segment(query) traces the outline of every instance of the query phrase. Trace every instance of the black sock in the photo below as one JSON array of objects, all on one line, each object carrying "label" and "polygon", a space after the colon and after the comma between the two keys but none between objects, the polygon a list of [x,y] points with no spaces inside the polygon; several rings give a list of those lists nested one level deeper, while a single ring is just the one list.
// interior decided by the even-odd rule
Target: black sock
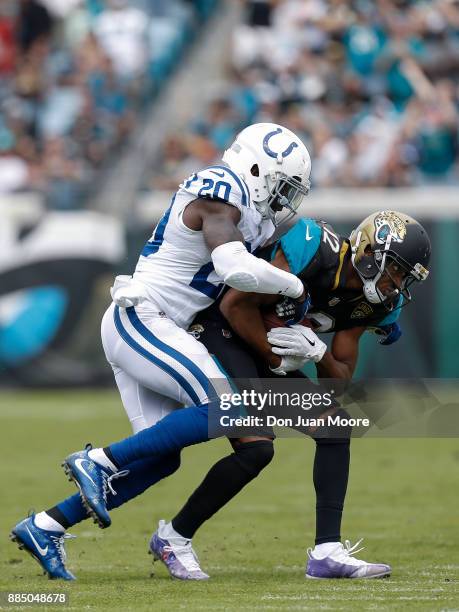
[{"label": "black sock", "polygon": [[62,512],[55,506],[50,509],[45,511],[48,516],[49,516],[61,525],[64,529],[68,529],[71,525],[70,524]]},{"label": "black sock", "polygon": [[241,489],[257,476],[264,467],[269,464],[274,454],[273,441],[263,440],[238,445],[233,453],[217,462],[209,471],[203,481],[190,497],[184,506],[172,520],[172,526],[183,537],[191,539],[200,526],[233,498]]},{"label": "black sock", "polygon": [[105,447],[104,446],[103,451],[109,460],[114,464],[118,471],[120,468],[120,467],[115,460],[109,447]]},{"label": "black sock", "polygon": [[313,472],[313,477],[316,494],[316,535],[315,544],[321,544],[327,542],[341,541],[341,521],[348,480],[350,459],[350,439],[316,439],[316,448]]}]

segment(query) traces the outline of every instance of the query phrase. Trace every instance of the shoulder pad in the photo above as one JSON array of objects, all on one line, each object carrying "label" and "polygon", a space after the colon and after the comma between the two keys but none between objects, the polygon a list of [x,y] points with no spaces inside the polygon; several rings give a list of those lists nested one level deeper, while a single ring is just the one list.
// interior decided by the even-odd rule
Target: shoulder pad
[{"label": "shoulder pad", "polygon": [[206,198],[229,203],[241,208],[250,206],[250,197],[248,188],[244,181],[234,172],[225,166],[215,165],[193,174],[181,185],[181,189],[197,197]]},{"label": "shoulder pad", "polygon": [[300,274],[309,264],[318,251],[320,244],[322,232],[321,226],[314,219],[300,219],[280,240],[280,244],[290,267],[292,273],[296,275]]}]

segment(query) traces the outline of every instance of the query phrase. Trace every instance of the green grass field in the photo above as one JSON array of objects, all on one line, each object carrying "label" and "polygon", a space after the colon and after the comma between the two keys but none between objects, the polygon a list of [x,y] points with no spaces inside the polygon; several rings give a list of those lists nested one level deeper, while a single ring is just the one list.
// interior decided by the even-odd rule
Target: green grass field
[{"label": "green grass field", "polygon": [[48,582],[35,561],[8,541],[9,529],[32,508],[43,510],[75,490],[65,477],[60,464],[65,455],[91,441],[99,446],[125,436],[130,430],[116,392],[56,392],[52,393],[4,393],[0,395],[1,485],[2,494],[0,544],[1,558],[0,591],[68,592],[70,610],[175,610],[459,610],[459,520],[459,441],[454,439],[382,440],[353,440],[351,474],[342,535],[352,541],[364,536],[366,548],[360,556],[369,560],[389,562],[393,567],[393,577],[377,581],[308,581],[303,577],[307,546],[313,545],[314,521],[314,497],[311,479],[313,443],[306,439],[277,440],[277,456],[261,476],[199,532],[194,542],[204,569],[212,576],[207,583],[184,583],[171,580],[158,564],[152,577],[151,557],[146,554],[148,539],[160,518],[170,519],[214,461],[228,452],[228,444],[223,439],[184,450],[181,470],[112,515],[113,526],[104,532],[88,521],[71,530],[78,538],[67,543],[68,567],[78,575],[77,583]]}]

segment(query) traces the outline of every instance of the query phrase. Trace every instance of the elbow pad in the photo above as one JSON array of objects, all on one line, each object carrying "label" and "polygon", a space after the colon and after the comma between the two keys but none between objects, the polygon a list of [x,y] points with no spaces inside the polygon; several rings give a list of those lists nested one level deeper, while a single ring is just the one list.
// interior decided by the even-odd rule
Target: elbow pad
[{"label": "elbow pad", "polygon": [[215,270],[227,285],[241,291],[269,294],[281,294],[296,299],[303,293],[303,284],[296,276],[273,266],[264,260],[256,257],[248,252],[242,242],[234,241],[218,246],[212,251],[211,256]]}]

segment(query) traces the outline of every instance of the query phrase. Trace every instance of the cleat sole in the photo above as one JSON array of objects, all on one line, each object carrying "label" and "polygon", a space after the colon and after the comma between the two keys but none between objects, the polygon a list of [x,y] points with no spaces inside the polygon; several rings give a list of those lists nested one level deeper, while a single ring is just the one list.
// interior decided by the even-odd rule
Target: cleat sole
[{"label": "cleat sole", "polygon": [[307,574],[304,576],[308,579],[317,580],[357,580],[376,579],[380,579],[389,578],[391,574],[390,572],[384,572],[384,573],[367,576],[358,577],[354,578],[332,577],[326,577],[312,576]]},{"label": "cleat sole", "polygon": [[154,566],[157,561],[161,561],[161,557],[155,552],[150,548],[148,550],[148,554],[152,556],[152,563]]},{"label": "cleat sole", "polygon": [[81,489],[81,487],[78,481],[75,477],[72,469],[70,465],[65,461],[61,464],[63,468],[65,473],[68,477],[68,480],[74,483],[77,487],[79,491],[81,501],[85,509],[88,514],[93,520],[93,522],[99,526],[99,528],[104,529],[109,526],[104,524],[100,519],[97,514],[92,508],[87,501]]},{"label": "cleat sole", "polygon": [[153,553],[153,551],[149,548],[147,552],[149,554],[148,555],[152,556],[151,562],[152,564],[152,568],[150,576],[151,578],[155,578],[156,574],[156,570],[157,568],[156,563],[159,559],[159,557]]}]

